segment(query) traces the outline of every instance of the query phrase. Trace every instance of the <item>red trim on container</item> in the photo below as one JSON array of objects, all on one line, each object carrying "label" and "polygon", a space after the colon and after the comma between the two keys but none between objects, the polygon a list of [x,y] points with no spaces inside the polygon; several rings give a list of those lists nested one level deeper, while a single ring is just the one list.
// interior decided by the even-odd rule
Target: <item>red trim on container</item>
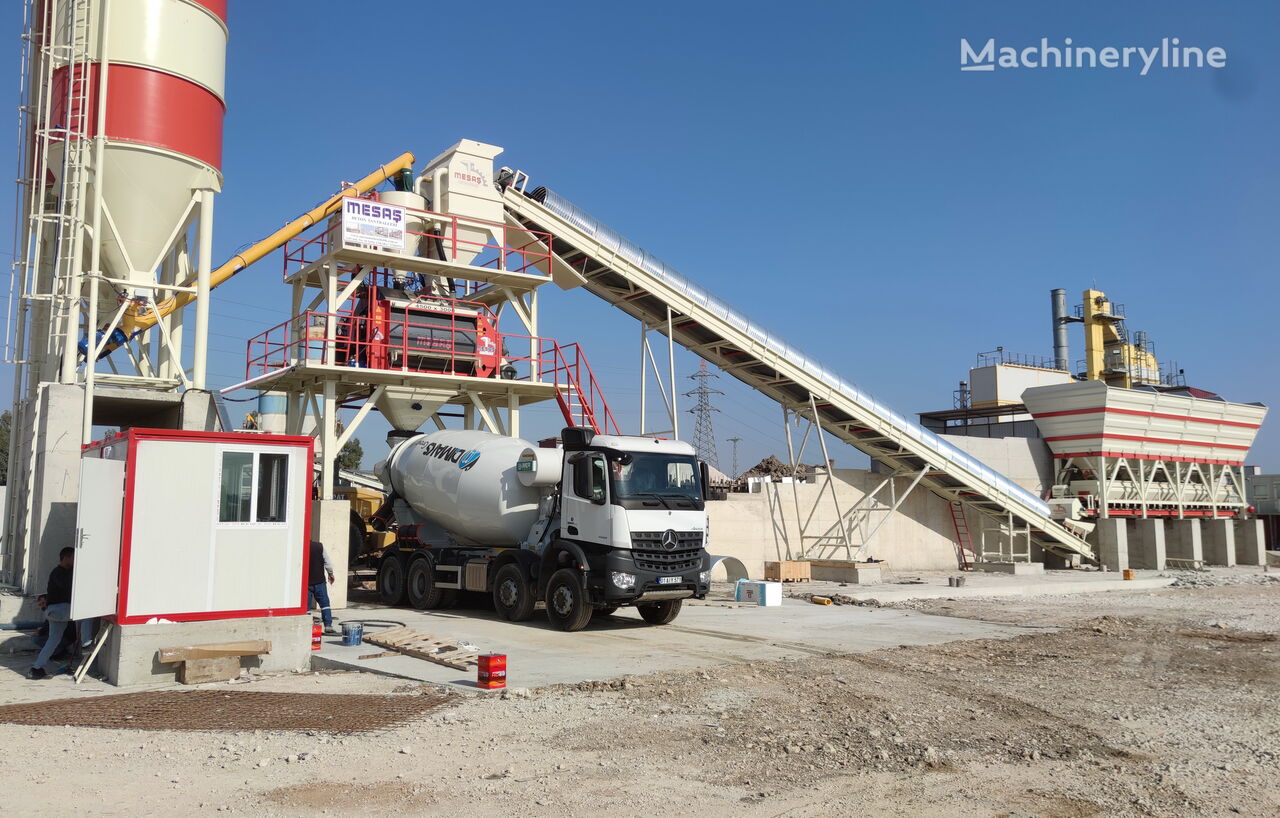
[{"label": "red trim on container", "polygon": [[[221,170],[224,106],[221,99],[203,86],[158,70],[113,63],[108,71],[105,135],[111,140],[134,143],[173,151],[193,157]],[[67,127],[69,119],[83,119],[83,135],[92,138],[98,131],[96,95],[100,65],[94,63],[90,68],[86,112],[73,111],[74,117],[67,117],[67,66],[54,71],[51,121],[53,127]]]},{"label": "red trim on container", "polygon": [[1046,442],[1092,439],[1112,439],[1196,447],[1230,449],[1248,451],[1252,446],[1246,445],[1192,441],[1188,441],[1132,435],[1125,435],[1110,433],[1088,433],[1084,434],[1044,437]]},{"label": "red trim on container", "polygon": [[118,623],[125,623],[127,619],[127,609],[130,571],[133,521],[135,475],[137,444],[137,437],[131,432],[125,432],[128,438],[126,455],[123,518],[121,537],[121,557],[118,581],[119,588],[116,619]]},{"label": "red trim on container", "polygon": [[1256,429],[1260,428],[1260,424],[1236,421],[1204,418],[1166,413],[1150,412],[1112,407],[1094,407],[1081,409],[1062,410],[1040,413],[1031,413],[1036,419],[1104,412],[1108,414],[1119,414],[1177,420],[1199,423],[1218,425],[1233,426]]},{"label": "red trim on container", "polygon": [[1054,454],[1054,459],[1066,459],[1080,457],[1103,457],[1166,461],[1173,462],[1196,463],[1237,466],[1243,465],[1243,461],[1172,456],[1167,456],[1126,452],[1094,450],[1096,451],[1085,451],[1058,453]]},{"label": "red trim on container", "polygon": [[204,8],[219,18],[225,25],[227,22],[228,4],[227,0],[188,0]]},{"label": "red trim on container", "polygon": [[294,607],[204,612],[129,614],[128,607],[137,453],[138,444],[145,440],[159,440],[246,443],[263,443],[282,446],[305,446],[307,450],[306,462],[309,466],[314,459],[314,439],[310,437],[274,434],[190,431],[163,429],[132,429],[108,441],[114,443],[126,438],[128,444],[121,543],[121,557],[116,622],[123,625],[143,624],[155,617],[175,622],[206,621],[269,616],[294,616],[307,614],[307,574],[313,503],[308,481],[304,496],[302,584],[298,604]]}]

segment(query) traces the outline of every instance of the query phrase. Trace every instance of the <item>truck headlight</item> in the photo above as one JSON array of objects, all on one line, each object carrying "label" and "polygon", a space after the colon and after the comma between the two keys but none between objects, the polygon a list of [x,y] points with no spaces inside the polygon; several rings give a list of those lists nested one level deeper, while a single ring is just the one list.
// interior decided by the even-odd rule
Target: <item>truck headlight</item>
[{"label": "truck headlight", "polygon": [[629,590],[635,588],[637,579],[635,575],[627,572],[613,571],[611,574],[613,584],[620,590]]},{"label": "truck headlight", "polygon": [[699,580],[700,584],[708,584],[710,580],[710,570],[706,570],[699,573]]}]

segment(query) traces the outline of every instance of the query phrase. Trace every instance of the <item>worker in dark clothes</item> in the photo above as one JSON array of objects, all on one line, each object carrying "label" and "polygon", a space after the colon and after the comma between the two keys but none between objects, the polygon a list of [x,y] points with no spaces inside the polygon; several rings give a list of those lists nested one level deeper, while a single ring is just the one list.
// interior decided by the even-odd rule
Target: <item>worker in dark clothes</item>
[{"label": "worker in dark clothes", "polygon": [[320,607],[325,634],[337,634],[333,622],[326,580],[331,585],[335,580],[334,571],[322,543],[316,540],[311,540],[310,547],[308,576],[309,606],[314,603]]},{"label": "worker in dark clothes", "polygon": [[55,650],[61,642],[70,620],[70,609],[75,548],[67,547],[61,550],[59,563],[50,573],[46,594],[46,615],[49,625],[49,635],[31,670],[30,675],[32,679],[42,679],[48,676],[47,664],[50,660]]},{"label": "worker in dark clothes", "polygon": [[[55,660],[63,658],[74,645],[76,634],[74,628],[66,628],[61,643],[57,646],[51,658]],[[49,637],[50,624],[46,619],[40,626],[33,637],[37,651],[43,647]],[[47,598],[45,594],[37,596],[37,605],[42,613],[47,609]]]}]

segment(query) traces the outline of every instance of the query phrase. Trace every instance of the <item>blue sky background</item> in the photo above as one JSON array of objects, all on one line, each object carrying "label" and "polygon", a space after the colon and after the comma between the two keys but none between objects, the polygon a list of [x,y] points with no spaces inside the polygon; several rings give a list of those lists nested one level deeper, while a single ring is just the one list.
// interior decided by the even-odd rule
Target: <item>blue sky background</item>
[{"label": "blue sky background", "polygon": [[[405,0],[351,3],[232,0],[223,192],[217,202],[217,262],[406,148],[425,161],[463,136],[506,147],[500,160],[550,187],[904,413],[951,407],[951,393],[981,350],[1050,353],[1048,289],[1062,286],[1078,304],[1080,291],[1094,284],[1128,307],[1130,328],[1149,331],[1163,360],[1177,359],[1192,382],[1236,400],[1280,404],[1275,277],[1280,209],[1280,53],[1274,48],[1280,5],[1270,2],[1019,2],[735,3],[540,3],[439,4]],[[958,71],[959,38],[1028,46],[1043,37],[1095,46],[1156,45],[1162,36],[1228,51],[1228,68],[1219,71],[1029,70],[976,74]],[[616,411],[633,431],[638,405],[638,326],[586,292],[546,289],[542,334],[583,343]],[[244,340],[288,317],[278,254],[215,293],[212,373],[217,387],[243,379]],[[722,467],[729,468],[728,437],[740,435],[742,468],[771,453],[784,454],[778,408],[725,375],[716,423]],[[1280,419],[1266,423],[1250,461],[1280,471]],[[17,74],[20,3],[7,3],[0,60]],[[527,415],[527,437],[559,427],[558,413],[549,408]],[[361,430],[369,466],[382,453],[382,423]],[[677,359],[683,389],[698,360],[684,352]],[[832,454],[843,467],[865,460],[839,444]],[[14,156],[11,127],[0,154]],[[1074,331],[1073,358],[1082,357],[1082,338]],[[0,220],[13,219],[7,196]]]}]

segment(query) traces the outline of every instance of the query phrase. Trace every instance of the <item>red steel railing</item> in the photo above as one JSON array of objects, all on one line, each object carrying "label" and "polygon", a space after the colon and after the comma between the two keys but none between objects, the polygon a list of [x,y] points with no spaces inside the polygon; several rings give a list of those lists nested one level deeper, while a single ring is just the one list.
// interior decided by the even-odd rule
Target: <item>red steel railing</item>
[{"label": "red steel railing", "polygon": [[470,319],[477,313],[452,311],[438,313],[449,318],[447,323],[412,320],[403,316],[375,319],[344,313],[308,311],[273,327],[247,341],[246,380],[252,380],[296,365],[319,364],[388,371],[455,376],[486,377],[556,385],[556,401],[569,425],[588,425],[598,432],[620,434],[620,428],[578,343],[562,346],[552,339],[504,333],[495,355],[480,351],[480,333]]}]

